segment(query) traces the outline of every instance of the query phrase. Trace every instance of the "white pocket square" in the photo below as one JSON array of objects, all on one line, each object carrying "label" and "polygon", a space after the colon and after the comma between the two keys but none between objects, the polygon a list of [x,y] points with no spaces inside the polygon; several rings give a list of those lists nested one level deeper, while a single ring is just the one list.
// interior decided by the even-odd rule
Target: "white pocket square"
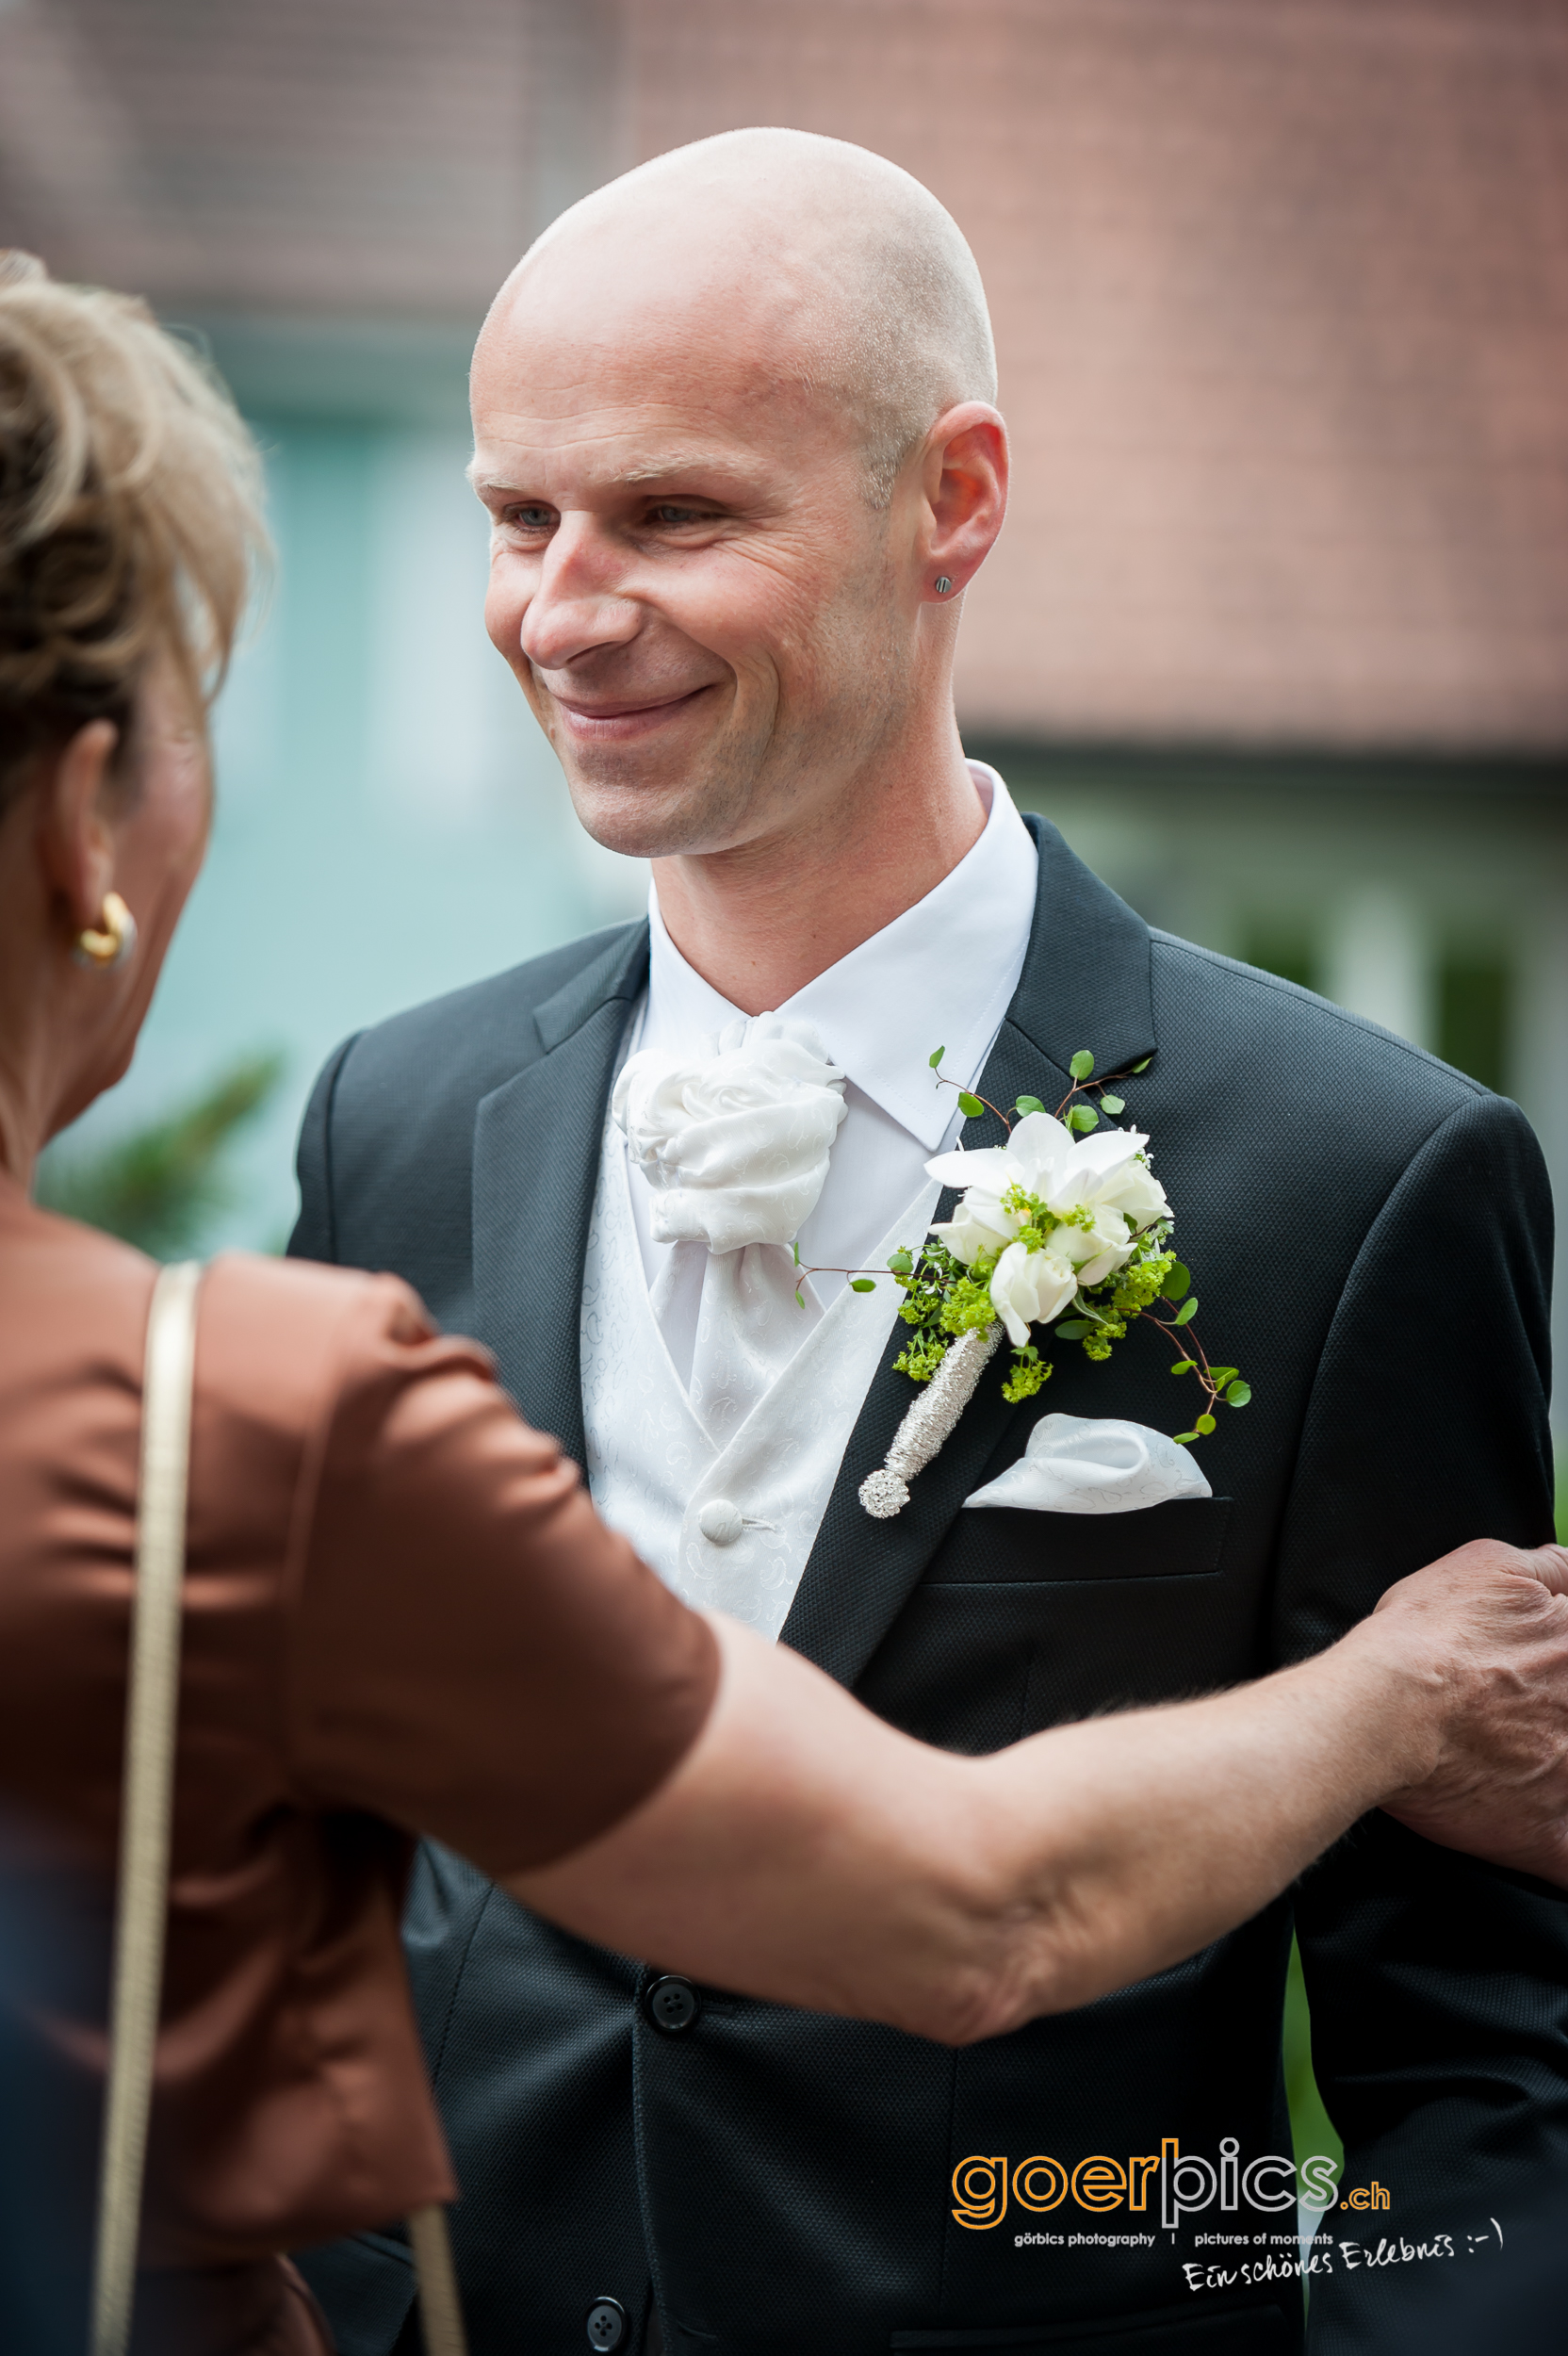
[{"label": "white pocket square", "polygon": [[1209,1498],[1214,1493],[1191,1454],[1168,1436],[1134,1422],[1051,1414],[1041,1418],[1030,1434],[1023,1457],[965,1500],[966,1508],[1006,1507],[1077,1513],[1110,1513],[1142,1510],[1168,1500]]}]

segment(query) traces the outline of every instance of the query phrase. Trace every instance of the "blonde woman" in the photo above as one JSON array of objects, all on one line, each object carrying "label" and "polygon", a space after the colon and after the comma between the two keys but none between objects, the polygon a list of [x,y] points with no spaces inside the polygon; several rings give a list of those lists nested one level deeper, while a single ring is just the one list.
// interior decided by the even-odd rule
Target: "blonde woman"
[{"label": "blonde woman", "polygon": [[[1394,1589],[1380,1611],[1324,1657],[1246,1690],[1194,1705],[1053,1732],[984,1761],[931,1752],[887,1728],[796,1658],[685,1610],[596,1517],[572,1464],[518,1421],[474,1346],[437,1334],[399,1283],[230,1255],[205,1278],[198,1333],[172,1890],[138,2346],[166,2351],[322,2350],[326,2327],[279,2252],[448,2199],[453,2188],[411,2020],[397,1932],[413,1838],[433,1834],[555,1921],[671,1970],[959,2043],[1084,2001],[1180,1957],[1258,1908],[1364,1809],[1387,1800],[1428,1833],[1563,1880],[1568,1623],[1561,1559],[1478,1546]],[[92,1935],[107,1953],[124,1713],[144,1333],[155,1269],[135,1252],[36,1210],[27,1190],[41,1147],[123,1072],[208,834],[211,791],[206,719],[263,546],[254,451],[223,394],[135,302],[56,286],[24,256],[0,273],[0,1812],[36,1862],[88,1878]],[[62,1989],[50,2028],[64,2068],[91,2083],[105,2067],[103,2014]]]}]

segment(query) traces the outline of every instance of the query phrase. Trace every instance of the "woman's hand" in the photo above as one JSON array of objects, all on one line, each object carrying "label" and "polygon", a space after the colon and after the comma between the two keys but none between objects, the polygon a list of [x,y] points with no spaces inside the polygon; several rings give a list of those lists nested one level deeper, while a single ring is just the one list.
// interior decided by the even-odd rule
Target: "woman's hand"
[{"label": "woman's hand", "polygon": [[1492,1540],[1477,1540],[1389,1588],[1364,1628],[1370,1640],[1395,1631],[1399,1652],[1411,1662],[1424,1662],[1447,1697],[1440,1749],[1429,1775],[1384,1799],[1386,1811],[1429,1840],[1568,1887],[1568,1552],[1555,1545],[1526,1552]]}]

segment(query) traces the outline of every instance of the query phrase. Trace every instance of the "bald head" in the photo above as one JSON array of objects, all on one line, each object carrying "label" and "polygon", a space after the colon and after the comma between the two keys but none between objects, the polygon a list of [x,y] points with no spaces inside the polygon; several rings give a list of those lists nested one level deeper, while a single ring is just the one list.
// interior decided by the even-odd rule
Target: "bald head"
[{"label": "bald head", "polygon": [[897,168],[856,147],[792,131],[732,133],[661,157],[582,201],[538,239],[498,296],[473,357],[474,487],[492,517],[486,623],[558,752],[582,824],[603,843],[654,858],[776,862],[784,876],[808,838],[862,881],[889,826],[903,826],[896,892],[909,884],[908,829],[939,859],[959,856],[979,818],[953,712],[952,666],[963,593],[1002,527],[1008,476],[1005,428],[995,409],[993,352],[978,271],[958,229],[931,195]]},{"label": "bald head", "polygon": [[995,401],[996,363],[984,291],[972,254],[952,217],[920,182],[886,159],[849,143],[793,130],[757,128],[727,133],[660,156],[596,191],[561,216],[537,240],[499,292],[482,340],[551,312],[562,289],[585,278],[614,296],[600,326],[606,340],[655,327],[676,335],[694,314],[751,322],[750,351],[766,352],[756,397],[827,403],[843,414],[863,451],[865,488],[874,506],[886,506],[905,460],[945,411],[966,401]]}]

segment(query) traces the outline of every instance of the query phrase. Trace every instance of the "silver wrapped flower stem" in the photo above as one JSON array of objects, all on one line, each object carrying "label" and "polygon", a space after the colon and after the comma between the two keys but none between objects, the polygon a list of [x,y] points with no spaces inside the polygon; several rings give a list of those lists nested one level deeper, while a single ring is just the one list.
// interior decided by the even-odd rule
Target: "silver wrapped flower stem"
[{"label": "silver wrapped flower stem", "polygon": [[892,1518],[909,1501],[908,1482],[937,1455],[971,1399],[983,1372],[1001,1342],[1004,1328],[999,1318],[986,1328],[966,1332],[951,1345],[938,1370],[904,1416],[882,1467],[865,1477],[858,1493],[864,1510],[874,1518]]}]

